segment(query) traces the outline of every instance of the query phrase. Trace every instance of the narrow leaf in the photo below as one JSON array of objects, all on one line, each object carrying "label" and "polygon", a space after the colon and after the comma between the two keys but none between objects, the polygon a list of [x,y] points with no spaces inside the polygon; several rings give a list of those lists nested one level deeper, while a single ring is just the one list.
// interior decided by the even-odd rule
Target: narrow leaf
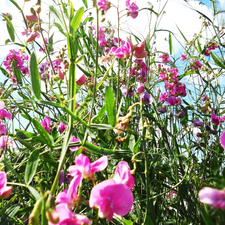
[{"label": "narrow leaf", "polygon": [[88,7],[88,5],[87,0],[82,0],[82,1],[84,4],[87,9]]},{"label": "narrow leaf", "polygon": [[71,34],[74,35],[80,24],[84,13],[84,7],[80,7],[82,8],[79,8],[77,12],[76,13],[76,14],[73,18],[70,24],[70,26]]},{"label": "narrow leaf", "polygon": [[172,37],[170,31],[169,34],[169,47],[170,55],[172,55],[172,50],[173,49],[172,42]]},{"label": "narrow leaf", "polygon": [[32,122],[34,126],[44,141],[49,147],[52,147],[53,145],[53,139],[48,133],[37,120],[33,119],[32,118]]},{"label": "narrow leaf", "polygon": [[7,24],[7,28],[11,41],[14,42],[15,42],[15,38],[14,29],[13,25],[10,19],[6,16],[4,16],[5,19],[7,23],[6,26]]},{"label": "narrow leaf", "polygon": [[12,69],[15,76],[16,80],[18,84],[22,85],[22,79],[20,70],[17,68],[16,62],[13,58],[12,67]]},{"label": "narrow leaf", "polygon": [[39,151],[38,150],[34,150],[36,151],[33,151],[28,160],[28,161],[26,165],[25,174],[25,183],[28,184],[32,181],[34,175],[35,175],[38,164],[39,155]]},{"label": "narrow leaf", "polygon": [[105,99],[106,105],[106,109],[109,122],[109,124],[113,127],[115,126],[116,120],[115,105],[115,101],[112,89],[110,87],[106,87]]},{"label": "narrow leaf", "polygon": [[225,69],[225,66],[224,61],[215,54],[212,52],[211,51],[211,55],[215,63],[216,64],[220,67],[224,69]]},{"label": "narrow leaf", "polygon": [[40,82],[38,69],[36,57],[34,53],[34,51],[31,55],[30,60],[30,74],[32,87],[35,97],[39,100],[41,100],[41,93]]},{"label": "narrow leaf", "polygon": [[42,197],[41,196],[37,190],[31,186],[26,187],[28,188],[31,193],[35,198],[37,200],[38,200]]}]

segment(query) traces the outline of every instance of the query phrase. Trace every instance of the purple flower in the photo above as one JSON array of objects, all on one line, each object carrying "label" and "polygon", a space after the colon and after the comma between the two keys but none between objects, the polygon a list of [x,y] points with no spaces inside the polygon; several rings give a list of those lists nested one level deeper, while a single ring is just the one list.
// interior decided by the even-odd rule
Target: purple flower
[{"label": "purple flower", "polygon": [[10,113],[3,109],[0,109],[0,120],[7,118],[8,118],[10,121],[12,117],[11,113]]},{"label": "purple flower", "polygon": [[167,97],[166,103],[169,105],[180,105],[181,104],[181,100],[178,96],[177,98],[175,97],[169,97],[168,99]]},{"label": "purple flower", "polygon": [[45,116],[42,122],[40,122],[40,123],[48,133],[50,132],[51,128],[51,121],[48,116]]},{"label": "purple flower", "polygon": [[218,190],[213,188],[207,187],[205,187],[201,189],[198,194],[200,201],[200,202],[211,205],[212,206],[216,208],[223,209],[225,209],[225,190]]},{"label": "purple flower", "polygon": [[152,104],[153,100],[152,96],[148,93],[147,92],[143,92],[140,96],[140,98],[143,103],[143,104],[147,105]]},{"label": "purple flower", "polygon": [[104,11],[105,14],[110,7],[110,2],[107,0],[98,0],[98,3],[99,9]]},{"label": "purple flower", "polygon": [[201,101],[206,101],[208,98],[207,94],[203,94],[205,95],[202,95]]},{"label": "purple flower", "polygon": [[163,106],[163,108],[157,108],[158,112],[163,113],[167,112],[166,111],[166,106]]},{"label": "purple flower", "polygon": [[204,125],[204,123],[196,119],[194,119],[193,123],[195,127],[200,127]]},{"label": "purple flower", "polygon": [[211,122],[216,125],[219,126],[220,124],[220,119],[216,114],[212,114],[211,118]]},{"label": "purple flower", "polygon": [[177,114],[177,117],[181,119],[182,118],[185,116],[185,112],[186,111],[182,110]]}]

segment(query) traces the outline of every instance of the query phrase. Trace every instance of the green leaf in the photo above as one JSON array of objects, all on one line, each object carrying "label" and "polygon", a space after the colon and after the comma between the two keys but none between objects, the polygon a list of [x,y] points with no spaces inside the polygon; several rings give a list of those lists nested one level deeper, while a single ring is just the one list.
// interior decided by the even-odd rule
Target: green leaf
[{"label": "green leaf", "polygon": [[172,37],[170,31],[169,34],[169,47],[170,55],[172,55],[172,50],[173,49],[172,42]]},{"label": "green leaf", "polygon": [[75,35],[75,33],[79,26],[81,22],[84,12],[84,7],[82,7],[78,9],[75,16],[73,18],[70,24],[70,30],[72,35]]},{"label": "green leaf", "polygon": [[55,22],[54,21],[54,26],[56,26],[63,35],[66,36],[66,35],[62,27],[59,23]]},{"label": "green leaf", "polygon": [[14,74],[16,78],[17,83],[21,85],[22,85],[22,79],[20,70],[17,68],[16,62],[13,58],[12,67],[12,69]]},{"label": "green leaf", "polygon": [[215,63],[216,64],[220,67],[224,69],[225,69],[225,66],[224,61],[215,54],[212,52],[210,53]]},{"label": "green leaf", "polygon": [[47,53],[48,52],[49,54],[52,50],[53,42],[53,35],[55,34],[52,34],[48,41]]},{"label": "green leaf", "polygon": [[7,16],[3,16],[5,19],[7,23],[6,26],[7,24],[7,28],[11,41],[14,42],[15,42],[15,38],[14,29],[13,25],[11,21]]},{"label": "green leaf", "polygon": [[131,151],[134,149],[135,143],[135,136],[134,135],[130,135],[129,142],[129,147]]},{"label": "green leaf", "polygon": [[133,225],[133,222],[129,220],[123,219],[123,221],[122,221],[124,225]]},{"label": "green leaf", "polygon": [[25,140],[23,139],[27,139],[26,135],[22,132],[21,131],[17,131],[16,134],[17,140],[23,145],[27,148],[31,150],[35,150],[34,149],[33,145],[29,143]]},{"label": "green leaf", "polygon": [[22,11],[18,4],[13,0],[10,0],[10,2],[11,2],[17,7],[19,11]]},{"label": "green leaf", "polygon": [[32,122],[34,126],[44,141],[49,147],[52,147],[53,146],[53,142],[54,142],[52,137],[49,134],[37,120],[33,119],[32,118]]},{"label": "green leaf", "polygon": [[87,9],[88,7],[88,5],[87,0],[82,0],[82,1],[84,4]]},{"label": "green leaf", "polygon": [[5,39],[5,44],[7,44],[11,42],[10,38],[9,40],[8,38],[6,41]]},{"label": "green leaf", "polygon": [[213,221],[212,221],[205,211],[205,209],[198,205],[197,206],[198,210],[199,210],[204,221],[206,225],[214,225]]},{"label": "green leaf", "polygon": [[31,193],[35,198],[37,200],[38,200],[42,197],[41,196],[37,190],[31,186],[26,187],[28,188]]},{"label": "green leaf", "polygon": [[132,150],[134,154],[138,152],[140,143],[141,143],[142,137],[139,137],[137,141],[134,146],[133,150],[131,149]]},{"label": "green leaf", "polygon": [[188,42],[187,38],[186,38],[177,25],[177,28],[182,36],[186,42]]},{"label": "green leaf", "polygon": [[30,74],[32,87],[35,97],[39,100],[41,100],[41,95],[40,80],[39,75],[37,62],[36,57],[33,51],[30,58]]},{"label": "green leaf", "polygon": [[49,9],[51,13],[55,18],[56,19],[58,24],[60,24],[61,29],[62,27],[63,33],[65,33],[64,30],[66,31],[66,28],[64,23],[63,18],[59,12],[55,7],[51,6],[49,6]]},{"label": "green leaf", "polygon": [[10,206],[2,216],[0,219],[0,224],[3,225],[8,225],[9,223],[11,224],[13,220],[12,218],[14,217],[20,208],[20,205],[15,204],[15,205]]},{"label": "green leaf", "polygon": [[110,87],[106,87],[105,97],[106,107],[107,114],[109,123],[112,127],[114,127],[116,123],[116,118],[115,105],[115,101],[112,89]]},{"label": "green leaf", "polygon": [[34,175],[35,175],[38,164],[39,156],[39,152],[38,150],[34,150],[31,154],[26,165],[25,174],[25,183],[28,184],[32,181]]},{"label": "green leaf", "polygon": [[214,156],[211,160],[210,164],[210,168],[213,174],[216,176],[220,166],[219,165],[218,161],[218,157],[219,156],[215,155]]}]

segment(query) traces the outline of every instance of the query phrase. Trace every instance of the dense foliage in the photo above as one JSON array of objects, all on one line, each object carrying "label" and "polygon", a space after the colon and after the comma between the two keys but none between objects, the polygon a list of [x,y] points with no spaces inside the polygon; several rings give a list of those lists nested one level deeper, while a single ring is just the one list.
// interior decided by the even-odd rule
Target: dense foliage
[{"label": "dense foliage", "polygon": [[[217,10],[215,1],[211,1],[214,17],[210,18],[198,11],[202,24],[201,30],[194,37],[188,38],[182,33],[182,27],[177,28],[182,40],[183,51],[181,55],[173,54],[176,35],[165,29],[168,34],[168,52],[161,52],[154,48],[157,25],[163,16],[166,3],[158,13],[150,4],[141,10],[137,3],[126,0],[126,6],[106,0],[82,1],[83,7],[75,8],[71,0],[53,1],[53,5],[49,6],[49,21],[43,21],[41,0],[32,7],[30,15],[25,15],[19,1],[9,0],[20,11],[25,30],[15,29],[12,16],[8,13],[2,15],[9,37],[4,43],[13,46],[0,67],[4,80],[0,88],[0,150],[1,155],[0,190],[0,224],[7,224],[134,224],[225,224],[225,217],[221,209],[225,208],[223,189],[225,185],[224,150],[225,146],[224,122],[225,118],[223,76],[225,70],[224,57],[224,28],[216,19],[225,11]],[[129,17],[134,20],[144,11],[156,19],[152,29],[143,40],[136,33],[129,33],[124,39],[121,35],[120,23],[121,17]],[[102,25],[105,16],[114,7],[118,23],[118,27]],[[90,8],[95,12],[89,13]]]}]

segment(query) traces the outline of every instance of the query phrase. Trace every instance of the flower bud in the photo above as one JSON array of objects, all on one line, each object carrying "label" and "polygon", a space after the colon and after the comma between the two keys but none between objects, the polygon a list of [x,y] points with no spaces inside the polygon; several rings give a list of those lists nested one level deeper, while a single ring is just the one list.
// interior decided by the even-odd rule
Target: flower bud
[{"label": "flower bud", "polygon": [[76,84],[81,85],[83,85],[84,84],[86,80],[86,76],[83,74],[76,80]]}]

